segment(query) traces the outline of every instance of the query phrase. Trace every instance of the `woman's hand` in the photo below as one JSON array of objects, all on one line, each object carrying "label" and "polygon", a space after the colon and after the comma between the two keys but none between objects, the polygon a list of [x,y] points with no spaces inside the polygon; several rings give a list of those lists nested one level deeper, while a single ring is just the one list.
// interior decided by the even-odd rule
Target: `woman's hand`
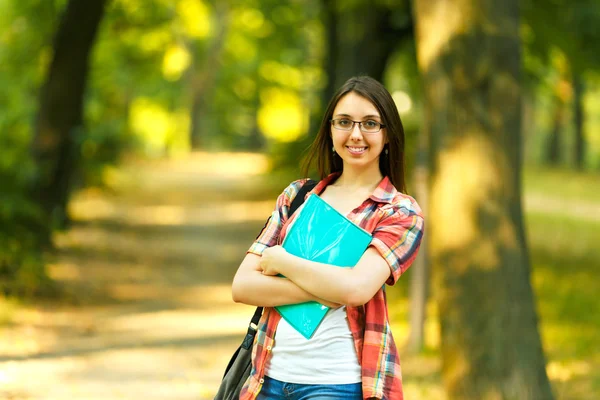
[{"label": "woman's hand", "polygon": [[290,257],[294,257],[286,251],[282,246],[277,245],[272,247],[267,248],[263,251],[259,266],[262,271],[262,274],[265,275],[274,276],[279,274],[283,274],[282,270],[285,268],[285,264],[290,261]]},{"label": "woman's hand", "polygon": [[[274,246],[265,249],[259,262],[259,267],[263,275],[275,276],[279,274],[285,275],[285,267],[294,261],[294,256],[289,253],[281,246]],[[315,296],[313,300],[334,309],[341,307],[341,304],[331,302]]]}]

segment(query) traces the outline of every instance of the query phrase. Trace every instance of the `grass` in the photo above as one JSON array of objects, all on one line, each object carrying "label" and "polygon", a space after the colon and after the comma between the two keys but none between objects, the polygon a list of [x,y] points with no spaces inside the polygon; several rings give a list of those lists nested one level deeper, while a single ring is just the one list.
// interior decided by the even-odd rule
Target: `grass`
[{"label": "grass", "polygon": [[523,185],[526,193],[532,195],[537,194],[546,195],[554,198],[559,197],[563,200],[569,200],[582,201],[596,204],[600,206],[600,190],[598,190],[600,182],[600,174],[597,172],[576,172],[559,169],[550,169],[528,168],[524,171],[523,178]]},{"label": "grass", "polygon": [[[600,282],[597,278],[600,271],[600,206],[599,175],[591,173],[577,173],[559,170],[542,171],[529,169],[524,175],[525,193],[537,196],[541,195],[562,199],[563,207],[557,212],[544,212],[537,208],[527,210],[526,218],[532,265],[533,284],[536,292],[538,312],[541,320],[541,333],[548,362],[547,369],[558,399],[600,399],[600,302],[597,296],[600,291]],[[572,213],[581,204],[593,205],[590,215]]]},{"label": "grass", "polygon": [[541,318],[542,337],[548,360],[548,372],[552,380],[558,399],[600,399],[600,303],[597,296],[600,291],[600,282],[597,278],[600,270],[600,223],[566,216],[529,212],[527,218],[533,268],[533,283],[536,291],[538,311]]},{"label": "grass", "polygon": [[[547,370],[557,400],[585,400],[600,399],[600,286],[598,275],[600,271],[600,222],[597,215],[586,216],[579,213],[570,212],[572,204],[575,208],[578,202],[600,208],[599,175],[560,171],[527,170],[524,176],[524,195],[560,200],[564,207],[539,209],[532,207],[526,210],[526,227],[531,260],[532,282],[535,292],[541,334],[547,362]],[[434,303],[430,302],[428,309],[430,317],[426,327],[426,348],[423,354],[415,355],[403,354],[403,371],[408,398],[445,399],[441,386],[441,365],[431,362],[439,357],[439,336]],[[410,277],[408,273],[398,286],[388,291],[390,303],[394,305],[391,311],[395,338],[400,344],[408,337],[408,293]]]}]

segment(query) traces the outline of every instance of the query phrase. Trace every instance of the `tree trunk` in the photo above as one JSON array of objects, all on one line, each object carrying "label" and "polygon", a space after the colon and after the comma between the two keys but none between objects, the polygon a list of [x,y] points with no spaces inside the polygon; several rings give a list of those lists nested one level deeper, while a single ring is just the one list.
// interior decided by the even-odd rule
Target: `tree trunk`
[{"label": "tree trunk", "polygon": [[[349,77],[365,74],[381,81],[390,56],[403,40],[411,40],[413,36],[413,29],[410,9],[400,10],[404,2],[396,2],[394,8],[365,1],[344,11],[333,10],[337,15],[335,48],[329,47],[330,53],[336,56],[335,64],[336,68],[333,78],[335,88],[340,87]],[[393,25],[392,14],[405,12],[408,23],[399,28]]]},{"label": "tree trunk", "polygon": [[552,398],[537,323],[521,204],[520,73],[519,9],[517,0],[496,1],[488,0],[414,0],[419,70],[424,81],[425,123],[430,138],[432,183],[429,206],[429,238],[431,260],[436,284],[441,329],[442,373],[449,399],[471,400],[502,399],[527,400]]},{"label": "tree trunk", "polygon": [[583,80],[580,75],[574,73],[573,80],[574,119],[575,131],[575,155],[574,159],[576,168],[582,171],[585,167],[585,153],[586,145],[585,141],[584,122],[585,115],[584,110],[583,99],[585,91],[585,85]]},{"label": "tree trunk", "polygon": [[266,140],[260,129],[259,129],[257,116],[260,105],[260,79],[257,72],[254,82],[257,82],[257,87],[254,96],[253,95],[251,106],[254,111],[255,117],[251,120],[252,126],[250,131],[250,135],[247,142],[245,146],[248,150],[255,151],[261,151],[265,148],[266,144]]},{"label": "tree trunk", "polygon": [[535,113],[535,96],[532,89],[528,90],[524,90],[522,94],[521,107],[522,112],[521,125],[521,133],[522,131],[521,143],[524,160],[531,160],[533,152],[534,152],[532,140],[535,135],[535,128],[536,124]]},{"label": "tree trunk", "polygon": [[214,6],[215,8],[215,18],[217,30],[208,49],[202,59],[194,44],[189,46],[192,50],[194,62],[191,74],[192,105],[191,110],[190,137],[191,149],[199,149],[207,145],[208,140],[207,133],[210,129],[206,129],[209,124],[204,122],[210,113],[210,99],[213,94],[216,81],[216,77],[223,49],[229,21],[228,20],[229,7],[226,1],[216,1]]},{"label": "tree trunk", "polygon": [[323,21],[326,31],[327,49],[324,60],[324,67],[327,78],[327,85],[323,92],[324,108],[337,88],[341,86],[350,77],[358,75],[368,75],[381,81],[390,56],[397,47],[404,41],[413,39],[413,29],[411,12],[408,6],[405,11],[408,22],[403,27],[396,27],[391,19],[394,12],[401,13],[402,2],[396,2],[393,8],[367,2],[361,2],[343,11],[338,10],[338,0],[323,0],[322,11]]},{"label": "tree trunk", "polygon": [[323,61],[326,75],[327,83],[322,93],[322,108],[324,109],[333,95],[337,87],[338,82],[336,81],[337,65],[337,50],[339,44],[337,30],[338,32],[338,19],[336,9],[336,0],[324,0],[322,10],[322,19],[326,35],[326,50]]},{"label": "tree trunk", "polygon": [[548,137],[547,141],[546,160],[546,164],[550,166],[559,166],[561,159],[560,149],[562,148],[561,143],[561,134],[564,124],[564,119],[565,105],[560,97],[556,96],[555,98],[554,111],[552,122],[552,128]]},{"label": "tree trunk", "polygon": [[[428,254],[428,244],[427,236],[424,236],[420,249],[419,254],[415,260],[411,269],[410,304],[410,334],[408,344],[408,350],[413,353],[420,352],[424,346],[426,312],[427,302],[429,291],[429,266],[430,262]],[[428,135],[420,134],[414,176],[415,197],[422,209],[424,214],[428,215],[429,157],[429,150]]]},{"label": "tree trunk", "polygon": [[48,226],[63,225],[66,221],[66,207],[70,190],[70,181],[77,164],[79,150],[78,145],[83,134],[83,111],[84,95],[89,65],[89,57],[104,10],[106,0],[70,0],[58,28],[54,45],[54,54],[46,80],[41,90],[40,105],[32,147],[32,153],[37,169],[33,184],[34,200],[42,206],[48,218]]}]

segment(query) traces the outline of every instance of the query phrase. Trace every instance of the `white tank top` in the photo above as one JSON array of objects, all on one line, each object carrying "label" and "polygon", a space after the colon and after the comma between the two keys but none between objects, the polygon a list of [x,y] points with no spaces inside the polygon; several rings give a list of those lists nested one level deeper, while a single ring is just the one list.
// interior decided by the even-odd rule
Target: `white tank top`
[{"label": "white tank top", "polygon": [[303,384],[348,384],[361,382],[361,370],[347,318],[346,307],[343,306],[337,309],[330,309],[327,313],[311,339],[306,339],[282,318],[279,323],[276,332],[271,357],[268,357],[265,368],[266,375],[274,379],[285,382]]}]

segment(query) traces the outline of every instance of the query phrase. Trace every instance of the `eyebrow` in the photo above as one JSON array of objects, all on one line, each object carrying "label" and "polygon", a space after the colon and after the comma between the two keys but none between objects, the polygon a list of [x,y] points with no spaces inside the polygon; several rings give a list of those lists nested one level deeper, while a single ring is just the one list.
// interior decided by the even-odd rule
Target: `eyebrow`
[{"label": "eyebrow", "polygon": [[[376,118],[380,119],[382,118],[378,115],[371,114],[364,116],[363,119],[372,118]],[[340,113],[341,114],[337,114],[334,116],[343,117],[347,117],[352,118],[352,116],[348,114]]]}]

